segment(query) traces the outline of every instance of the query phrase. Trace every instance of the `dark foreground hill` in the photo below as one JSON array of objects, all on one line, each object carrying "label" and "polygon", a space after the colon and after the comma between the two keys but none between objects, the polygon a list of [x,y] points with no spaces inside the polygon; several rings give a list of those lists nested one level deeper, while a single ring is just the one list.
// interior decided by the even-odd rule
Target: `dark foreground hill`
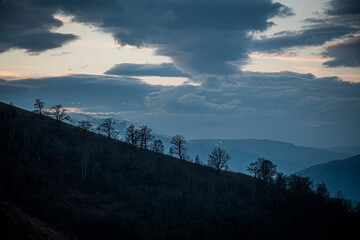
[{"label": "dark foreground hill", "polygon": [[349,158],[341,160],[335,160],[324,164],[320,164],[303,170],[298,173],[302,175],[311,177],[315,183],[324,183],[328,186],[330,193],[335,194],[340,189],[345,196],[345,197],[356,201],[360,201],[360,154]]},{"label": "dark foreground hill", "polygon": [[[265,184],[247,175],[223,172],[219,176],[214,170],[207,167],[172,158],[168,156],[134,148],[126,144],[91,133],[84,135],[81,129],[63,123],[58,133],[53,119],[46,118],[42,124],[37,115],[11,106],[0,103],[0,200],[2,204],[0,214],[1,225],[13,227],[0,229],[0,239],[22,239],[21,229],[30,225],[20,216],[26,215],[26,219],[36,219],[42,224],[33,225],[35,234],[44,233],[35,226],[46,226],[44,234],[55,232],[59,236],[80,239],[335,239],[341,239],[344,235],[357,231],[358,221],[356,215],[348,212],[347,204],[341,199],[332,199],[324,198],[310,191],[292,190],[278,187],[274,184]],[[13,216],[7,213],[13,209],[17,209],[22,213]],[[14,225],[12,219],[16,219],[23,224]]]}]

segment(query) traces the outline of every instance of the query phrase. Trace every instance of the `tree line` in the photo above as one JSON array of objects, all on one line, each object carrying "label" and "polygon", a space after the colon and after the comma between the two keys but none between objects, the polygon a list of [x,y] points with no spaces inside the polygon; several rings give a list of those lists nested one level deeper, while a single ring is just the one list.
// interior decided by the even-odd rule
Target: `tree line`
[{"label": "tree line", "polygon": [[[288,176],[283,173],[276,170],[276,165],[270,160],[260,157],[256,161],[249,164],[247,171],[262,182],[268,184],[274,184],[281,189],[289,189],[301,193],[307,193],[313,191],[324,198],[329,198],[330,194],[325,184],[323,183],[316,185],[314,191],[312,178],[292,174]],[[164,145],[161,139],[157,139],[152,133],[152,129],[145,125],[136,128],[134,124],[130,124],[125,131],[124,141],[133,147],[145,150],[150,150],[157,153],[164,154]],[[56,127],[56,132],[59,134],[62,121],[70,120],[67,109],[60,104],[55,105],[48,109],[45,108],[45,103],[40,99],[36,99],[34,105],[34,112],[38,114],[41,124],[44,120],[45,116],[49,116],[55,119]],[[95,132],[108,138],[108,140],[113,139],[119,140],[119,131],[115,129],[116,121],[111,118],[106,118],[94,129],[91,121],[83,120],[78,122],[78,126],[83,132],[84,139],[89,132]],[[208,156],[207,166],[215,169],[218,177],[223,171],[229,171],[228,163],[231,158],[227,152],[219,147],[215,147]],[[183,135],[177,134],[171,138],[170,143],[169,155],[174,156],[181,160],[189,160],[187,153],[186,140]],[[194,163],[198,164],[202,164],[198,155],[195,158]],[[340,191],[335,195],[340,199],[345,199]]]}]

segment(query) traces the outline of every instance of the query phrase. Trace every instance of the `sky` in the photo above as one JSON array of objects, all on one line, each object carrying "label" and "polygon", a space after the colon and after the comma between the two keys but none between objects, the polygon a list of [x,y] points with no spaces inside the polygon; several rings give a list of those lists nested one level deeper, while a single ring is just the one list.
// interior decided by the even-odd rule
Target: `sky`
[{"label": "sky", "polygon": [[170,135],[180,133],[190,139],[209,138],[235,139],[250,138],[280,140],[300,145],[326,147],[350,145],[360,145],[360,55],[360,2],[356,0],[283,0],[278,2],[267,0],[120,0],[101,1],[97,0],[0,0],[0,99],[31,110],[35,98],[41,98],[50,106],[60,103],[72,111],[94,114],[107,113],[112,116],[118,116],[140,124],[146,124],[160,132]]}]

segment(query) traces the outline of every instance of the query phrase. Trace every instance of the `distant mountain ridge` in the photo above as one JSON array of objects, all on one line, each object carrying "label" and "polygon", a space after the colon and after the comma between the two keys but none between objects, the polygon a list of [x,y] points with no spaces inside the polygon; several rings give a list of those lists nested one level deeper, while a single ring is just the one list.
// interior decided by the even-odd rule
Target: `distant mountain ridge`
[{"label": "distant mountain ridge", "polygon": [[192,140],[188,142],[189,153],[194,154],[198,154],[202,160],[207,160],[208,153],[216,146],[223,148],[229,153],[232,159],[229,163],[231,169],[238,171],[245,171],[250,162],[255,161],[257,157],[261,157],[266,158],[274,162],[277,166],[279,170],[289,174],[314,165],[327,162],[333,159],[344,158],[350,156],[343,153],[339,153],[319,148],[297,146],[293,144],[283,142],[264,139],[264,140],[249,139],[229,140],[210,139],[208,140]]},{"label": "distant mountain ridge", "polygon": [[330,151],[341,153],[348,155],[353,156],[360,154],[360,146],[338,146],[336,147],[335,147],[325,148]]},{"label": "distant mountain ridge", "polygon": [[[197,154],[201,161],[206,163],[210,154],[214,147],[220,147],[227,151],[231,157],[229,167],[234,171],[246,172],[246,168],[250,162],[254,161],[259,157],[267,158],[275,163],[280,171],[288,174],[293,173],[314,165],[328,162],[334,159],[342,159],[352,156],[354,150],[349,152],[318,148],[298,146],[290,143],[265,139],[261,140],[255,139],[233,139],[229,140],[223,139],[196,139],[194,140],[188,140],[187,145],[189,158],[194,160]],[[91,121],[94,127],[98,126],[103,118],[112,117],[116,120],[115,128],[120,132],[120,137],[124,139],[125,130],[132,122],[123,119],[119,116],[90,116],[85,114],[71,113],[72,120],[69,122],[75,126],[79,120],[87,120]],[[154,129],[153,133],[155,137],[163,141],[165,148],[165,153],[168,153],[171,137]],[[133,123],[136,127],[140,127],[137,123]]]},{"label": "distant mountain ridge", "polygon": [[360,154],[346,159],[340,160],[334,160],[327,163],[316,165],[298,172],[298,174],[311,177],[314,181],[315,185],[324,182],[329,189],[331,194],[335,194],[339,190],[344,194],[346,198],[358,201],[360,201]]}]

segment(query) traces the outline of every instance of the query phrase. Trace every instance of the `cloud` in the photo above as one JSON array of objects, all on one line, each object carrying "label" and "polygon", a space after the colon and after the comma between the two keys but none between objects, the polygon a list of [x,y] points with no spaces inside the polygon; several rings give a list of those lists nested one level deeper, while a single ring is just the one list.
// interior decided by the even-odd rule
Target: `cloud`
[{"label": "cloud", "polygon": [[[101,111],[112,111],[116,109],[119,111],[135,111],[144,108],[143,99],[149,93],[158,89],[157,87],[151,85],[143,84],[141,80],[135,78],[125,77],[95,76],[97,75],[70,75],[72,76],[53,77],[38,79],[29,79],[0,82],[0,86],[1,98],[7,102],[12,101],[17,105],[30,108],[35,98],[40,98],[47,102],[47,107],[60,103],[67,106],[87,108],[93,111],[101,109]],[[73,106],[74,102],[82,104]]]},{"label": "cloud", "polygon": [[[252,50],[256,51],[274,53],[280,53],[290,48],[297,48],[323,45],[334,40],[345,39],[345,42],[334,46],[327,47],[322,55],[326,57],[332,57],[335,59],[324,63],[326,66],[333,67],[345,66],[352,67],[358,67],[360,59],[359,55],[354,54],[358,51],[357,38],[354,39],[354,35],[360,34],[360,2],[356,0],[331,0],[328,4],[324,12],[324,15],[317,18],[306,19],[305,21],[306,25],[299,31],[288,31],[275,34],[271,37],[254,40],[252,46]],[[348,60],[345,59],[346,54],[350,54]]]},{"label": "cloud", "polygon": [[24,49],[31,53],[37,53],[51,49],[60,47],[69,42],[77,39],[77,36],[70,34],[64,34],[51,32],[51,29],[62,26],[62,22],[52,16],[54,12],[34,7],[29,7],[19,4],[15,1],[2,1],[0,5],[0,53],[16,48]]},{"label": "cloud", "polygon": [[357,37],[352,37],[342,42],[326,47],[325,51],[321,54],[325,57],[329,57],[334,59],[324,62],[325,63],[323,64],[329,67],[360,67],[360,59],[359,55],[360,49],[360,36],[355,36]]},{"label": "cloud", "polygon": [[[269,19],[278,16],[289,16],[293,14],[290,9],[279,3],[274,3],[270,0],[259,0],[255,1],[249,0],[236,1],[230,0],[219,1],[215,0],[189,0],[177,1],[159,0],[155,1],[139,0],[107,1],[93,0],[89,1],[31,0],[23,1],[15,0],[7,3],[7,5],[21,9],[25,12],[25,16],[33,16],[29,13],[40,17],[35,18],[34,25],[26,25],[27,19],[17,18],[18,14],[14,11],[3,17],[11,27],[4,35],[9,36],[8,44],[2,47],[2,52],[12,47],[22,48],[36,52],[59,46],[74,39],[76,36],[66,35],[51,35],[60,41],[47,46],[42,41],[36,46],[24,44],[28,41],[15,44],[17,37],[16,24],[20,24],[24,30],[41,30],[50,34],[49,29],[53,27],[58,27],[61,23],[53,18],[53,14],[59,12],[63,14],[73,16],[73,20],[78,22],[97,26],[103,31],[111,33],[117,42],[122,45],[130,45],[139,47],[146,46],[157,48],[156,54],[170,57],[179,68],[184,72],[191,75],[196,74],[223,74],[236,73],[239,66],[248,62],[248,48],[251,38],[249,33],[255,31],[264,31],[274,24]],[[33,40],[40,37],[32,36]]]},{"label": "cloud", "polygon": [[179,86],[177,87],[172,87],[153,92],[145,97],[145,106],[150,109],[153,109],[162,113],[179,114],[195,114],[197,115],[202,114],[206,115],[227,114],[238,114],[243,112],[250,113],[257,111],[254,109],[242,106],[241,101],[232,97],[229,97],[225,100],[218,97],[222,92],[206,90],[197,86]]},{"label": "cloud", "polygon": [[126,63],[122,64],[118,64],[114,66],[105,72],[105,74],[124,76],[150,76],[171,77],[189,77],[189,75],[184,73],[178,69],[175,65],[171,63],[155,64],[137,64]]},{"label": "cloud", "polygon": [[357,32],[359,29],[351,26],[334,25],[328,24],[319,24],[300,31],[290,31],[278,33],[274,37],[270,38],[266,38],[258,40],[253,41],[252,49],[256,51],[274,53],[283,51],[290,48],[295,48],[313,46],[320,46],[329,41],[340,38],[349,34]]},{"label": "cloud", "polygon": [[360,2],[356,0],[332,0],[328,3],[329,7],[328,10],[326,12],[327,14],[332,15],[341,15],[339,16],[348,15],[352,15],[352,16],[360,14]]},{"label": "cloud", "polygon": [[304,145],[323,146],[348,145],[360,145],[360,128],[358,124],[360,120],[360,83],[351,83],[342,81],[336,77],[318,78],[310,74],[302,74],[291,72],[268,73],[245,72],[220,79],[210,78],[198,86],[185,85],[177,86],[154,86],[145,83],[136,78],[86,75],[74,75],[54,78],[8,81],[0,81],[0,100],[6,102],[12,101],[15,105],[32,109],[33,99],[40,98],[47,102],[47,107],[60,103],[67,107],[72,107],[88,112],[117,112],[124,117],[140,124],[145,124],[168,134],[182,133],[188,138],[261,138],[276,139]]},{"label": "cloud", "polygon": [[64,51],[62,52],[49,55],[52,56],[61,56],[69,54],[71,54],[71,52]]}]

